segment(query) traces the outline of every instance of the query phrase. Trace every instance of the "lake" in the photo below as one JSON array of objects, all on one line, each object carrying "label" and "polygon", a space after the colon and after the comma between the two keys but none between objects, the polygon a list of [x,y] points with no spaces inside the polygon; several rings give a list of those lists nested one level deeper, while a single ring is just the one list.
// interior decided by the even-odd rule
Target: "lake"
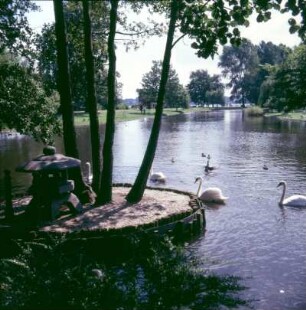
[{"label": "lake", "polygon": [[[240,111],[214,111],[168,117],[164,117],[157,152],[153,165],[154,171],[162,171],[167,177],[166,187],[196,192],[198,184],[194,184],[195,177],[203,176],[203,188],[216,186],[222,189],[224,195],[229,197],[226,205],[207,208],[207,232],[188,246],[188,250],[203,260],[204,267],[218,274],[229,274],[242,277],[242,281],[249,289],[242,293],[245,298],[254,299],[254,308],[263,310],[306,309],[306,208],[279,207],[278,202],[281,195],[281,189],[276,187],[281,180],[286,180],[288,185],[286,197],[295,193],[306,195],[306,141],[305,136],[306,122],[282,121],[271,118],[248,118]],[[117,124],[114,148],[114,182],[133,183],[144,155],[152,124],[152,119],[145,119]],[[3,170],[9,168],[12,172],[14,192],[24,192],[31,182],[31,175],[13,172],[16,166],[42,153],[42,145],[25,136],[15,135],[0,135],[0,196],[3,197]],[[78,141],[82,163],[90,160],[89,127],[78,127]],[[202,152],[211,155],[211,165],[217,169],[206,175],[204,169],[206,158],[201,156]],[[63,143],[59,138],[56,144],[58,152],[63,152]],[[151,184],[151,186],[165,186]]]}]

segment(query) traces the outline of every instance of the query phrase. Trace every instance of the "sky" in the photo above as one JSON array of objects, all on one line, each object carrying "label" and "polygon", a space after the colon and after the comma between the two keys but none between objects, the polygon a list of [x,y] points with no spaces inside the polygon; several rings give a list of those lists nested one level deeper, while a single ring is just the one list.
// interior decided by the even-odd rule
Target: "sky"
[{"label": "sky", "polygon": [[[149,39],[145,44],[136,51],[130,49],[127,53],[124,46],[117,43],[117,70],[121,76],[119,81],[123,83],[122,94],[122,98],[136,98],[137,94],[136,89],[141,87],[141,81],[144,74],[150,71],[153,60],[162,60],[164,52],[166,37],[160,38],[154,37]],[[290,34],[287,21],[288,17],[277,12],[273,12],[271,21],[264,23],[257,23],[254,18],[250,20],[250,26],[241,30],[243,36],[251,40],[253,44],[258,44],[262,41],[270,41],[276,44],[284,44],[290,47],[298,45],[301,41],[296,34]],[[186,86],[189,82],[190,72],[198,70],[207,70],[210,75],[217,74],[221,74],[221,70],[218,66],[218,54],[212,59],[205,59],[199,58],[195,55],[195,51],[190,47],[191,41],[187,39],[182,39],[174,48],[172,52],[171,64],[178,74],[181,84]],[[54,21],[53,1],[42,0],[35,2],[41,7],[41,11],[30,13],[28,17],[31,26],[37,31],[41,29],[44,23],[50,23]],[[228,94],[229,90],[225,92]]]}]

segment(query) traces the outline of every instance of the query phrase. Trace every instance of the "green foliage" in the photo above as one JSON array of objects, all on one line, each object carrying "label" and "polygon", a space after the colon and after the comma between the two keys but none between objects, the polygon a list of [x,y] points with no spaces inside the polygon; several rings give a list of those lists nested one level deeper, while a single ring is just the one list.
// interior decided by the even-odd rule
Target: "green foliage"
[{"label": "green foliage", "polygon": [[[82,7],[81,2],[71,2],[65,2],[65,19],[67,31],[68,50],[71,81],[72,99],[75,110],[82,110],[86,109],[86,82],[84,51],[84,39]],[[97,101],[101,106],[106,103],[106,80],[107,72],[105,68],[107,57],[107,34],[108,26],[107,3],[103,1],[93,1],[91,6],[92,32],[93,51],[95,63],[95,71],[97,90]],[[37,35],[36,42],[38,53],[38,70],[43,79],[45,88],[47,93],[52,92],[57,89],[57,76],[58,72],[56,58],[56,41],[54,24],[50,24],[43,27],[41,34]]]},{"label": "green foliage", "polygon": [[190,73],[190,81],[187,86],[190,96],[191,100],[198,105],[211,104],[224,104],[224,85],[220,82],[220,78],[218,75],[210,76],[206,70],[198,70]]},{"label": "green foliage", "polygon": [[[288,20],[290,27],[289,29],[290,33],[296,33],[296,31],[302,40],[304,44],[305,42],[306,44],[306,2],[304,1],[287,0],[285,4],[284,8],[282,8],[281,12],[287,12],[291,13],[293,17]],[[295,18],[299,15],[300,19],[301,20]]]},{"label": "green foliage", "polygon": [[252,102],[255,99],[250,96],[252,84],[252,82],[256,76],[259,65],[259,60],[257,52],[257,47],[252,44],[249,40],[243,40],[239,47],[233,46],[225,46],[221,55],[219,64],[222,68],[222,73],[225,77],[229,78],[229,82],[227,86],[231,87],[231,99],[233,99],[237,102],[244,103],[248,100]]},{"label": "green foliage", "polygon": [[[137,91],[139,95],[139,101],[143,104],[150,108],[154,104],[156,104],[162,69],[162,61],[153,61],[153,64],[151,68],[151,71],[145,74],[142,79],[142,88],[138,89]],[[189,98],[187,93],[184,87],[179,83],[179,79],[177,74],[175,70],[170,67],[168,80],[166,85],[165,102],[165,107],[174,107],[176,108],[181,107],[185,108],[188,107]]]},{"label": "green foliage", "polygon": [[282,0],[267,0],[263,1],[249,0],[237,1],[239,0],[225,0],[209,1],[195,0],[193,1],[185,0],[181,2],[180,19],[180,30],[183,34],[187,35],[193,39],[192,48],[196,49],[196,54],[200,57],[208,58],[215,55],[218,51],[219,44],[224,45],[228,43],[235,46],[239,46],[242,41],[239,26],[249,26],[249,17],[253,14],[257,15],[257,22],[264,22],[271,19],[273,10],[277,10],[283,12],[288,12],[295,16],[300,15],[301,22],[299,23],[295,17],[289,18],[290,32],[292,33],[297,31],[302,40],[305,41],[306,35],[306,6],[305,1],[293,1],[289,0],[284,2],[284,8],[281,10]]},{"label": "green foliage", "polygon": [[283,45],[276,45],[270,42],[266,42],[262,41],[258,46],[253,44],[247,40],[243,40],[242,44],[238,47],[225,46],[218,65],[222,67],[222,73],[229,78],[229,82],[227,86],[231,87],[231,98],[241,103],[248,101],[256,104],[262,102],[263,98],[260,92],[261,87],[269,74],[269,66],[273,65],[282,64],[288,56],[290,49]]},{"label": "green foliage", "polygon": [[31,1],[9,0],[0,1],[0,54],[7,50],[11,52],[12,54],[27,57],[31,60],[31,55],[33,54],[33,50],[31,50],[31,41],[32,31],[29,26],[26,14],[33,10],[37,10],[37,6]]},{"label": "green foliage", "polygon": [[128,105],[127,105],[123,103],[119,103],[118,105],[117,103],[116,109],[119,110],[128,110],[129,109]]},{"label": "green foliage", "polygon": [[262,86],[260,100],[261,105],[274,109],[287,112],[292,110],[306,107],[306,93],[305,89],[306,69],[306,45],[301,44],[301,45],[295,48],[283,64],[274,66],[268,68],[270,74]]},{"label": "green foliage", "polygon": [[168,309],[215,309],[222,305],[229,308],[234,308],[248,303],[236,296],[243,288],[239,283],[239,279],[234,277],[217,277],[213,275],[208,275],[201,267],[200,262],[189,256],[181,249],[175,246],[167,239],[149,236],[135,236],[131,235],[124,240],[128,247],[128,256],[116,263],[111,263],[91,256],[81,247],[69,245],[69,240],[61,239],[52,239],[47,242],[19,242],[20,253],[14,257],[0,260],[0,309],[101,309]]},{"label": "green foliage", "polygon": [[14,129],[20,133],[31,135],[36,139],[45,142],[52,142],[55,134],[60,134],[60,129],[56,113],[58,107],[55,103],[53,97],[47,97],[38,78],[34,75],[30,73],[28,69],[21,66],[17,63],[11,61],[7,61],[5,58],[1,61],[0,59],[0,112],[0,128],[6,127],[10,129]]}]

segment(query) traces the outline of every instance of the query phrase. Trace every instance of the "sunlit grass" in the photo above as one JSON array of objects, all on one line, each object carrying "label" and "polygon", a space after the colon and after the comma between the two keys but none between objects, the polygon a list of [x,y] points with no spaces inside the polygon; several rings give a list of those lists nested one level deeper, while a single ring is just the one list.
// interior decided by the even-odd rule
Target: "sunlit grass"
[{"label": "sunlit grass", "polygon": [[[116,110],[115,117],[115,122],[129,121],[138,119],[149,118],[153,118],[155,114],[155,109],[147,109],[145,114],[140,112],[140,110],[136,109],[127,109],[125,110]],[[163,116],[171,116],[186,113],[205,111],[209,110],[209,108],[204,108],[201,107],[197,108],[183,109],[167,108],[163,110]],[[89,113],[75,113],[75,125],[79,126],[84,125],[89,125]],[[99,113],[99,124],[106,124],[106,117],[107,111],[102,109]]]},{"label": "sunlit grass", "polygon": [[269,113],[265,115],[268,116],[273,116],[277,117],[281,119],[288,120],[293,120],[306,121],[306,111],[296,112],[298,111],[294,111],[286,113],[282,112],[274,113]]}]

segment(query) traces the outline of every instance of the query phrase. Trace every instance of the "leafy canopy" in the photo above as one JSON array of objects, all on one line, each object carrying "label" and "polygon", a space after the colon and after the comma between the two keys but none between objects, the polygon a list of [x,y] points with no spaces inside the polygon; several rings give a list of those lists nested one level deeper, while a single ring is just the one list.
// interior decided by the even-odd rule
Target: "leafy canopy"
[{"label": "leafy canopy", "polygon": [[191,100],[195,103],[201,105],[208,103],[224,103],[224,87],[220,80],[220,78],[218,75],[210,76],[206,70],[197,70],[190,73],[190,81],[188,85],[187,85]]},{"label": "leafy canopy", "polygon": [[[241,35],[239,27],[249,25],[249,17],[253,14],[257,14],[257,22],[264,22],[272,18],[273,9],[283,12],[289,12],[293,17],[288,20],[290,33],[297,32],[303,41],[305,41],[306,29],[305,22],[306,18],[306,2],[302,1],[288,0],[289,1],[275,0],[217,0],[213,1],[193,0],[181,0],[180,31],[194,40],[192,47],[196,50],[196,54],[200,57],[208,58],[210,56],[214,56],[218,51],[219,44],[224,45],[228,43],[235,45],[240,45],[241,41]],[[299,15],[299,18],[294,18]]]},{"label": "leafy canopy", "polygon": [[54,134],[60,134],[60,128],[56,114],[57,106],[51,97],[46,96],[41,84],[35,75],[31,74],[28,69],[23,67],[16,62],[11,61],[6,57],[2,56],[0,59],[0,112],[0,129],[6,127],[10,129],[15,129],[18,133],[31,135],[36,139],[45,142],[53,142]]},{"label": "leafy canopy", "polygon": [[[140,102],[148,107],[151,107],[151,105],[156,103],[160,81],[162,69],[162,61],[153,61],[153,63],[150,71],[143,75],[142,82],[141,81],[142,88],[138,89],[139,98]],[[168,81],[167,81],[165,97],[165,107],[181,107],[186,108],[188,105],[188,101],[189,99],[186,91],[182,85],[180,84],[177,72],[170,66]]]},{"label": "leafy canopy", "polygon": [[16,55],[24,56],[28,56],[32,53],[31,48],[32,30],[29,26],[26,14],[33,10],[37,10],[39,8],[31,1],[9,0],[2,0],[0,3],[0,54],[7,50]]}]

